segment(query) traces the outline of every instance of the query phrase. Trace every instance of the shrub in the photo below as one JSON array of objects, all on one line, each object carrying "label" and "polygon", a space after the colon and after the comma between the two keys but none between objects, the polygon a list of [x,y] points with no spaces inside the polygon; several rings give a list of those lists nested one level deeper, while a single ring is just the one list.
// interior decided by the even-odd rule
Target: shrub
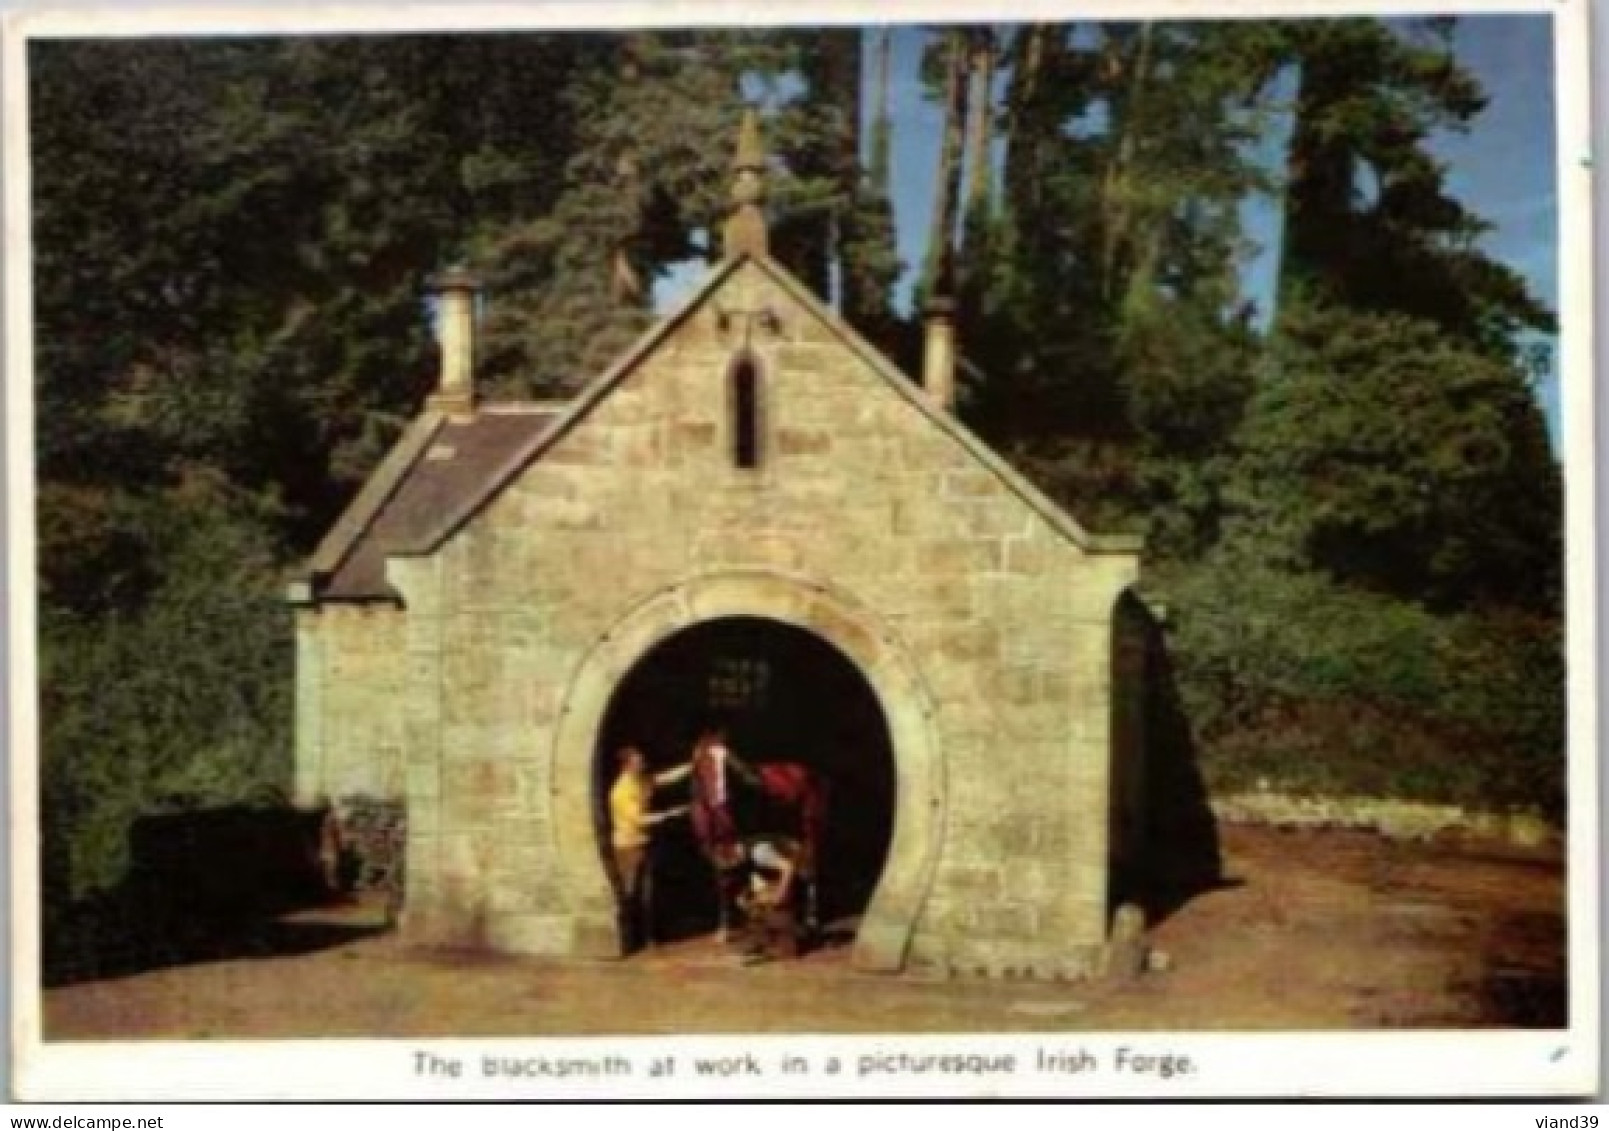
[{"label": "shrub", "polygon": [[1180,694],[1207,781],[1215,789],[1246,789],[1261,783],[1297,793],[1384,795],[1485,807],[1537,809],[1556,816],[1563,812],[1564,674],[1560,623],[1544,616],[1497,610],[1438,615],[1405,601],[1346,588],[1324,579],[1220,560],[1162,577],[1158,589],[1169,610],[1168,641]]},{"label": "shrub", "polygon": [[41,758],[41,825],[46,903],[64,903],[117,884],[126,865],[128,828],[137,816],[163,809],[226,804],[289,784],[291,640],[266,531],[235,495],[207,484],[188,484],[179,498],[167,496],[127,504],[137,515],[155,582],[138,603],[119,611],[82,611],[46,603],[40,618]]}]

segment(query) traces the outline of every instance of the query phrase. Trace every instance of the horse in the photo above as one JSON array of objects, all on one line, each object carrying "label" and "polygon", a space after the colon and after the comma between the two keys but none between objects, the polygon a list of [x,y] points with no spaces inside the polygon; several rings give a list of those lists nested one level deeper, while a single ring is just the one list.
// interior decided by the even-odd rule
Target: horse
[{"label": "horse", "polygon": [[[744,843],[754,832],[782,832],[798,843],[797,878],[805,895],[805,929],[810,935],[819,931],[818,876],[819,855],[826,812],[826,780],[812,768],[797,762],[764,762],[751,767],[730,754],[719,731],[701,735],[692,752],[691,822],[695,838],[714,875],[720,937],[726,939],[744,885],[749,858]],[[733,776],[750,786],[761,811],[755,824],[781,824],[781,829],[739,829],[730,785]]]}]

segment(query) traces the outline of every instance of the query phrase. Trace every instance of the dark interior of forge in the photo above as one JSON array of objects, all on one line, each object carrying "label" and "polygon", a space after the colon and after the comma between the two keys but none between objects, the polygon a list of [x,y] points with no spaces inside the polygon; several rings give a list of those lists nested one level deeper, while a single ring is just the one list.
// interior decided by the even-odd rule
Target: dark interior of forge
[{"label": "dark interior of forge", "polygon": [[[618,769],[617,751],[630,744],[644,751],[651,771],[660,771],[687,762],[696,738],[709,726],[725,727],[733,754],[751,765],[788,761],[808,765],[826,780],[827,796],[818,871],[818,900],[829,940],[849,938],[877,885],[891,840],[895,799],[895,777],[890,732],[875,693],[853,664],[834,647],[804,629],[761,618],[733,617],[705,622],[685,629],[658,645],[629,671],[613,695],[600,733],[593,792],[600,848],[608,846],[607,795]],[[652,899],[656,939],[669,942],[712,932],[717,924],[714,878],[696,843],[689,819],[680,816],[656,826],[652,862]],[[740,835],[786,832],[786,816],[746,802],[743,785],[733,782]],[[657,789],[652,808],[660,812],[688,802],[686,780]]]}]

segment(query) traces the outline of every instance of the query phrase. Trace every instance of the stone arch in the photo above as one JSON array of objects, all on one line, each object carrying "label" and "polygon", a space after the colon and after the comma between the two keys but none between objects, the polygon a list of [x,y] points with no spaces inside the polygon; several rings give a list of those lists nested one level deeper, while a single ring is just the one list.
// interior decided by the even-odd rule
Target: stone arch
[{"label": "stone arch", "polygon": [[620,955],[612,889],[595,838],[592,802],[593,763],[598,736],[613,692],[626,673],[664,639],[696,624],[724,617],[760,617],[792,625],[821,637],[850,660],[877,696],[889,729],[895,765],[895,807],[892,837],[884,869],[856,937],[852,961],[863,970],[897,972],[902,968],[938,856],[945,805],[945,783],[932,702],[916,666],[882,618],[843,592],[801,577],[750,569],[701,575],[669,586],[634,604],[586,653],[565,690],[555,737],[551,773],[551,849],[559,861],[570,906],[572,954],[597,957]]}]

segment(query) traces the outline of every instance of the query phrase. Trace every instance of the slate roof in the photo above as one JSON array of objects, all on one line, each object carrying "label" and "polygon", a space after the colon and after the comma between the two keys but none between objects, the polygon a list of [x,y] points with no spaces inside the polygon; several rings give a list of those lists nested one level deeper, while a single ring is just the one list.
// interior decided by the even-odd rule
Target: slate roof
[{"label": "slate roof", "polygon": [[384,576],[386,555],[417,552],[429,543],[443,518],[477,495],[490,475],[512,455],[538,439],[560,414],[556,407],[531,405],[486,405],[465,421],[428,413],[410,428],[315,554],[312,569],[315,591],[322,600],[359,601],[396,599]]}]

